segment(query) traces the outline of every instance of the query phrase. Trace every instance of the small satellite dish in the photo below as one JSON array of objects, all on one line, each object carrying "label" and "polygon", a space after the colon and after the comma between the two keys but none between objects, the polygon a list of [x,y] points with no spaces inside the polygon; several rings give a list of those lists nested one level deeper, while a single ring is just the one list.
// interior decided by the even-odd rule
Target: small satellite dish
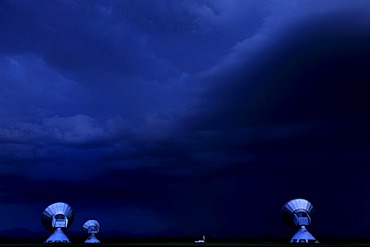
[{"label": "small satellite dish", "polygon": [[42,214],[41,218],[41,222],[44,228],[49,231],[54,233],[44,242],[47,243],[70,243],[70,241],[64,233],[63,230],[68,228],[72,225],[74,218],[74,213],[72,209],[68,204],[61,202],[56,203],[52,204],[47,207]]},{"label": "small satellite dish", "polygon": [[282,218],[285,223],[289,226],[295,228],[300,228],[297,232],[292,238],[290,242],[293,243],[319,243],[308,231],[305,227],[311,224],[311,219],[313,216],[313,208],[312,204],[308,201],[304,199],[293,199],[285,204],[282,210]]},{"label": "small satellite dish", "polygon": [[94,220],[89,220],[85,222],[82,227],[84,233],[89,235],[85,243],[100,243],[100,242],[96,237],[95,235],[99,233],[100,229],[100,225],[98,221]]}]

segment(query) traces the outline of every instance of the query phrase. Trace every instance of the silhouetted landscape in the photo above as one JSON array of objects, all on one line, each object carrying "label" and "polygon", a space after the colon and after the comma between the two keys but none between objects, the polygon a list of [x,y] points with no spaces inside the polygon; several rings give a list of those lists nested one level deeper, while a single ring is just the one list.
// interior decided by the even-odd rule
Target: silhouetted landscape
[{"label": "silhouetted landscape", "polygon": [[[102,246],[118,245],[127,246],[205,246],[287,246],[358,246],[370,246],[370,238],[338,238],[318,237],[320,244],[289,244],[289,238],[268,237],[262,238],[227,238],[207,237],[207,244],[195,244],[194,241],[200,238],[199,236],[175,237],[157,237],[153,236],[149,237],[140,237],[118,231],[107,231],[97,236],[102,243],[95,245]],[[20,229],[0,231],[0,246],[25,246],[29,245],[36,246],[49,246],[54,244],[45,244],[43,243],[50,233],[46,232],[34,232],[27,229],[18,228]],[[56,244],[56,246],[64,245],[69,246],[84,246],[89,245],[83,243],[87,237],[80,232],[72,231],[65,231],[71,241],[71,244]]]}]

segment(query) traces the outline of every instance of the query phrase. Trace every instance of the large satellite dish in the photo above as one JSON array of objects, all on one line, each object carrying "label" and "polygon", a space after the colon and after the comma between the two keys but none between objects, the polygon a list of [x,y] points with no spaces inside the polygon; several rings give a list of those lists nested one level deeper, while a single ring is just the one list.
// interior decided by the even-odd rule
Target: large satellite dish
[{"label": "large satellite dish", "polygon": [[313,208],[312,204],[308,201],[304,199],[293,199],[285,204],[282,210],[282,218],[285,223],[289,226],[295,228],[300,228],[297,232],[292,238],[290,242],[293,243],[319,243],[308,231],[305,227],[311,224],[311,219],[313,216]]},{"label": "large satellite dish", "polygon": [[100,241],[96,238],[96,234],[98,234],[100,230],[100,225],[98,221],[94,220],[88,220],[83,224],[82,229],[84,233],[89,235],[85,243],[100,243]]},{"label": "large satellite dish", "polygon": [[68,204],[61,202],[56,203],[52,204],[47,207],[42,214],[41,218],[41,222],[44,228],[49,231],[54,233],[44,242],[47,243],[70,243],[70,241],[64,233],[63,230],[68,228],[72,225],[74,218],[74,213],[72,209]]}]

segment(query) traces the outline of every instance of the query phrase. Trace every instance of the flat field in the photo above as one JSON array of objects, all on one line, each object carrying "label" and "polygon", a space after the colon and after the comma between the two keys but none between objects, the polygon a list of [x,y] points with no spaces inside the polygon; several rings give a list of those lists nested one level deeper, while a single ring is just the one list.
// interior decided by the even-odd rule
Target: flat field
[{"label": "flat field", "polygon": [[69,244],[47,244],[43,243],[48,236],[44,236],[42,237],[36,237],[28,238],[14,237],[10,238],[0,237],[0,247],[62,247],[66,246],[71,247],[85,247],[89,246],[104,247],[186,247],[259,247],[261,246],[276,247],[313,246],[318,247],[335,247],[333,246],[346,247],[354,246],[361,247],[370,246],[370,238],[318,238],[321,243],[315,244],[305,244],[289,243],[287,238],[243,238],[245,239],[229,238],[226,239],[222,238],[218,239],[209,237],[206,244],[194,244],[195,237],[177,238],[111,238],[103,237],[98,239],[103,243],[99,244],[83,244],[87,237],[83,236],[69,238],[73,242]]},{"label": "flat field", "polygon": [[46,244],[24,243],[0,243],[0,247],[37,247],[60,246],[77,247],[88,246],[111,247],[120,247],[118,246],[127,247],[145,247],[143,246],[152,247],[157,247],[161,246],[168,247],[223,247],[221,246],[230,247],[257,247],[261,246],[276,247],[308,246],[325,247],[335,247],[333,246],[346,247],[354,246],[361,247],[370,246],[370,242],[366,243],[365,242],[341,243],[342,242],[334,243],[306,244],[275,243],[267,242],[258,243],[238,242],[215,242],[203,244],[188,243],[182,242],[160,242],[150,243],[146,242],[140,243],[141,242],[130,243],[124,242],[126,243],[119,243],[97,244],[72,244]]}]

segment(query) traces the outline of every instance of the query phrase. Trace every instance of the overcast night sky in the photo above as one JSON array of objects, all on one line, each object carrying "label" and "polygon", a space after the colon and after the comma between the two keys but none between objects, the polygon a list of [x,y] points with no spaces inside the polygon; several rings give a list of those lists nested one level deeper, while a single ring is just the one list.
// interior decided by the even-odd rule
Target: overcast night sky
[{"label": "overcast night sky", "polygon": [[70,230],[79,232],[86,219],[95,218],[102,224],[102,230],[116,230],[139,236],[166,234],[225,237],[291,236],[294,232],[281,222],[280,210],[286,201],[298,197],[306,198],[314,205],[316,213],[311,230],[314,236],[370,236],[370,1],[359,1],[187,0],[135,0],[129,1],[89,0],[0,0],[0,230],[22,228],[43,231],[40,221],[41,213],[49,204],[60,201],[70,204],[75,211],[75,221]]}]

